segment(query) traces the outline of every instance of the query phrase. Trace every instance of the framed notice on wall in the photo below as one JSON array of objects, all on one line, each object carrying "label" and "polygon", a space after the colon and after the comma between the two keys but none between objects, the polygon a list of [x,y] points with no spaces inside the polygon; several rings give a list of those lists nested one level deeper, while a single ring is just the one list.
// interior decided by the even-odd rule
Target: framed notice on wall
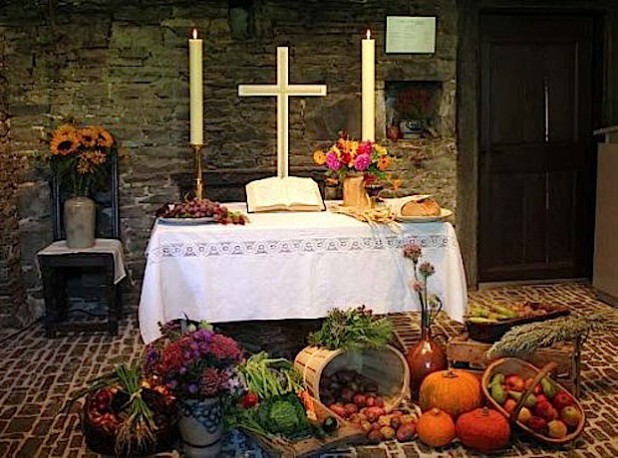
[{"label": "framed notice on wall", "polygon": [[436,17],[404,16],[388,16],[386,19],[386,53],[434,53],[436,41]]}]

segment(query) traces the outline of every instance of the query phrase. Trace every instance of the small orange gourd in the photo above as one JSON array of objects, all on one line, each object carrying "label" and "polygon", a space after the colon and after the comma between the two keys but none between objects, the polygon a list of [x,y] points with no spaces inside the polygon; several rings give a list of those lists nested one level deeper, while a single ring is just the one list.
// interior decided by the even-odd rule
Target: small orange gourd
[{"label": "small orange gourd", "polygon": [[482,395],[480,382],[475,376],[465,371],[456,369],[450,369],[432,373],[424,379],[419,392],[419,403],[422,410],[425,411],[435,407],[443,410],[454,418],[456,418],[461,414],[472,410],[481,406],[482,402]]},{"label": "small orange gourd", "polygon": [[495,410],[483,407],[461,415],[458,419],[456,425],[456,432],[457,436],[463,445],[481,452],[488,452],[503,449],[508,443],[510,438],[511,430],[508,420],[502,414]]},{"label": "small orange gourd", "polygon": [[456,437],[455,430],[456,432],[455,424],[449,414],[437,408],[433,408],[420,416],[416,426],[419,439],[424,443],[433,447],[442,447],[450,443]]}]

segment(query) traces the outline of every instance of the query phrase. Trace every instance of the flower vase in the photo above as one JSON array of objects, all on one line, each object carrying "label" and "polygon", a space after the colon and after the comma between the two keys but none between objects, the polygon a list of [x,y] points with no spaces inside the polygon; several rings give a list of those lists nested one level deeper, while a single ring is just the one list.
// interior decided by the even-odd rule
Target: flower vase
[{"label": "flower vase", "polygon": [[365,209],[372,208],[372,201],[366,191],[365,187],[364,176],[362,175],[352,175],[350,176],[346,176],[343,180],[343,205],[349,207],[355,207]]},{"label": "flower vase", "polygon": [[421,340],[407,352],[406,357],[410,371],[410,387],[413,398],[418,400],[419,391],[423,380],[430,374],[434,372],[447,369],[448,366],[445,349],[432,338],[431,326],[424,324],[427,320],[421,319]]},{"label": "flower vase", "polygon": [[64,203],[64,225],[66,237],[66,243],[68,248],[88,248],[93,246],[95,242],[95,229],[96,207],[95,203],[92,199],[82,196],[66,199]]},{"label": "flower vase", "polygon": [[180,408],[180,417],[178,425],[183,444],[184,455],[191,458],[207,458],[220,456],[222,443],[223,427],[223,416],[220,398],[216,397],[199,400],[184,400],[179,402]]}]

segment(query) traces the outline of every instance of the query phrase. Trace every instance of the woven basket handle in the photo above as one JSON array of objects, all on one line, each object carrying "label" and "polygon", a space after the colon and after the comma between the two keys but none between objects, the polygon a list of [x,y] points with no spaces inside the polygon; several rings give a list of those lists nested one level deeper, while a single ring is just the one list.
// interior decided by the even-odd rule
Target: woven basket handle
[{"label": "woven basket handle", "polygon": [[524,405],[526,399],[532,392],[537,384],[546,376],[553,370],[558,366],[555,362],[550,362],[537,372],[530,385],[524,392],[520,398],[515,408],[512,412],[509,418],[510,423],[513,425],[516,423],[519,413]]}]

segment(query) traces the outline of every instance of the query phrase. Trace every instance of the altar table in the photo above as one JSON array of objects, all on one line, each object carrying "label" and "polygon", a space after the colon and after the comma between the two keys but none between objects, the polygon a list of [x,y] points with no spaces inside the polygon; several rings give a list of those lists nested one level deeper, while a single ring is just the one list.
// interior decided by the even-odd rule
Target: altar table
[{"label": "altar table", "polygon": [[[172,225],[156,221],[146,252],[147,261],[139,309],[140,329],[144,342],[149,343],[160,336],[158,323],[185,317],[214,323],[250,320],[311,319],[322,317],[333,307],[346,308],[363,304],[378,314],[419,310],[418,296],[410,291],[409,282],[413,275],[412,264],[402,256],[402,244],[415,240],[423,249],[423,259],[432,262],[437,272],[428,279],[428,292],[438,294],[444,305],[444,309],[453,320],[462,321],[467,298],[465,277],[458,244],[453,226],[449,222],[403,223],[397,232],[385,226],[373,227],[345,215],[326,212],[290,212],[249,214],[250,222],[246,225]],[[225,204],[232,210],[246,210],[245,204]]]}]

